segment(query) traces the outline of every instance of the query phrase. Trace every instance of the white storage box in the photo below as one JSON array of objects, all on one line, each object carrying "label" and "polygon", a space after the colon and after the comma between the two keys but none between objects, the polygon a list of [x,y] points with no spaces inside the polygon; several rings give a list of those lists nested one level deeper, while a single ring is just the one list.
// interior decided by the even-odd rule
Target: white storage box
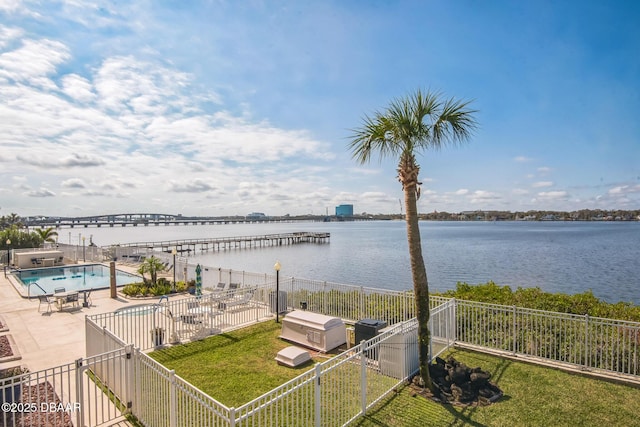
[{"label": "white storage box", "polygon": [[295,310],[284,317],[282,321],[282,330],[280,338],[323,352],[327,352],[341,345],[346,343],[346,327],[342,319],[306,311]]},{"label": "white storage box", "polygon": [[294,346],[290,346],[278,352],[278,353],[275,359],[278,363],[291,367],[296,367],[305,363],[311,360],[311,356],[307,350]]}]

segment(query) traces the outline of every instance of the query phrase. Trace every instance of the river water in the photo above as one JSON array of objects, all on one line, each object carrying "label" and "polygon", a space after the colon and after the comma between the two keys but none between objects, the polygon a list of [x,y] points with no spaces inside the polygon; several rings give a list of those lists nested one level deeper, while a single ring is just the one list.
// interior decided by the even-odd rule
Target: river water
[{"label": "river water", "polygon": [[[491,281],[514,288],[536,286],[551,292],[577,293],[590,290],[598,297],[610,302],[625,301],[640,305],[640,222],[432,222],[420,222],[423,250],[430,288],[441,291],[454,288],[457,282],[476,284]],[[412,286],[404,221],[322,222],[170,226],[154,226],[59,229],[59,242],[77,244],[84,236],[88,245],[89,239],[99,246],[121,243],[212,237],[226,237],[304,231],[331,232],[330,243],[228,250],[219,252],[212,251],[190,255],[190,262],[199,262],[205,265],[254,272],[272,272],[275,261],[280,261],[283,275],[396,290],[409,290]]]}]

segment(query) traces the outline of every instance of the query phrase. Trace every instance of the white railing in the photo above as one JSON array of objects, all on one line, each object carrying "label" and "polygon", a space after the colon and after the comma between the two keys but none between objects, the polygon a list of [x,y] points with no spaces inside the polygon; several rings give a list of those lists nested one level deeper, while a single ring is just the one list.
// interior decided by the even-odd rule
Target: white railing
[{"label": "white railing", "polygon": [[317,365],[313,368],[279,387],[237,408],[228,407],[202,392],[145,354],[138,351],[135,358],[135,397],[130,409],[140,422],[149,427],[166,427],[199,425],[214,426],[262,426],[279,425],[302,426],[323,426],[344,425],[356,419],[417,371],[418,355],[415,320],[401,323],[368,341],[364,341],[350,350]]},{"label": "white railing", "polygon": [[487,349],[572,365],[582,369],[606,371],[618,374],[640,377],[640,322],[633,322],[538,310],[460,300],[455,300],[456,322],[456,345],[471,345]]},{"label": "white railing", "polygon": [[[417,328],[415,320],[405,320],[415,312],[412,292],[397,292],[293,278],[282,278],[278,284],[286,299],[286,308],[302,308],[328,315],[341,317],[348,322],[363,318],[381,319],[391,325],[376,337],[363,342],[264,395],[238,408],[229,408],[191,385],[138,350],[133,352],[134,366],[121,360],[93,362],[92,371],[117,399],[116,411],[108,413],[107,419],[127,407],[147,427],[189,425],[232,426],[289,425],[345,425],[356,419],[418,370]],[[451,299],[434,296],[430,301],[431,356],[435,357],[453,345],[468,346],[487,351],[498,351],[630,376],[639,379],[640,323],[619,321]],[[178,300],[143,303],[117,312],[87,316],[87,354],[102,352],[128,344],[147,350],[168,342],[174,343],[248,325],[274,316],[275,276],[218,269],[208,269],[208,280],[214,282],[239,283],[239,289]],[[92,403],[81,416],[100,413]],[[187,321],[199,313],[207,313],[196,322]],[[242,298],[242,305],[237,308],[232,302]],[[89,365],[81,361],[77,368]],[[252,298],[243,299],[248,292]]]},{"label": "white railing", "polygon": [[131,345],[113,351],[77,360],[71,363],[35,372],[30,372],[6,379],[0,379],[0,397],[4,407],[0,415],[1,425],[8,427],[21,426],[95,426],[120,418],[129,400],[132,368],[130,355],[133,350]]},{"label": "white railing", "polygon": [[137,351],[136,356],[136,368],[134,377],[136,393],[131,409],[139,421],[146,426],[170,427],[181,426],[227,426],[232,425],[232,419],[231,410],[196,388],[145,354]]}]

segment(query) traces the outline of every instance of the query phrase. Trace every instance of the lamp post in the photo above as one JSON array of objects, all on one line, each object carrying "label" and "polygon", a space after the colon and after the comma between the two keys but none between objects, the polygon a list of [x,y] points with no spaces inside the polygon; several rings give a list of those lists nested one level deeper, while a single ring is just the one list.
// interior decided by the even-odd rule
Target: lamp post
[{"label": "lamp post", "polygon": [[275,307],[276,305],[276,322],[279,323],[279,272],[281,268],[281,264],[277,260],[275,264],[274,263],[274,268],[276,272],[276,293],[275,297],[276,301]]},{"label": "lamp post", "polygon": [[9,239],[6,240],[7,250],[7,261],[5,267],[4,274],[5,272],[5,278],[7,275],[7,268],[9,267],[10,261],[10,248],[11,240]]},{"label": "lamp post", "polygon": [[83,251],[83,262],[86,262],[85,244],[85,238],[83,235],[82,239]]},{"label": "lamp post", "polygon": [[172,250],[173,260],[173,283],[172,292],[175,293],[176,291],[176,262],[177,248],[174,246]]}]

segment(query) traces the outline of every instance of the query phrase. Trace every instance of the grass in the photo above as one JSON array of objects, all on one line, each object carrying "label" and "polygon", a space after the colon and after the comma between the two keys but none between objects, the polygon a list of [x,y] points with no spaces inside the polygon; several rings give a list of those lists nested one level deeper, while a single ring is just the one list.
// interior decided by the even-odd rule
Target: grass
[{"label": "grass", "polygon": [[154,359],[168,368],[175,369],[175,373],[228,407],[238,407],[285,383],[311,368],[312,363],[326,361],[326,356],[313,356],[311,361],[301,366],[294,368],[282,366],[276,363],[275,358],[278,352],[292,344],[278,338],[281,331],[281,324],[273,322],[263,322],[253,326],[207,338],[203,340],[155,351],[149,354]]},{"label": "grass", "polygon": [[[353,424],[360,427],[457,426],[640,426],[638,407],[640,389],[530,364],[470,351],[455,350],[449,353],[471,367],[479,366],[492,373],[492,380],[505,392],[502,399],[488,407],[462,407],[439,404],[421,397],[412,397],[408,387],[401,388],[399,392],[381,402],[362,419]],[[176,372],[180,376],[226,405],[238,407],[284,383],[309,369],[312,363],[294,369],[277,365],[274,359],[278,351],[291,344],[277,338],[282,326],[273,322],[267,322],[232,332],[211,337],[204,340],[152,352],[151,357]],[[326,357],[315,358],[313,363],[325,361]]]},{"label": "grass", "polygon": [[457,359],[472,367],[479,366],[492,373],[492,379],[504,392],[502,399],[487,407],[462,407],[439,404],[421,397],[412,397],[408,387],[403,388],[399,393],[381,403],[355,425],[361,427],[403,426],[548,426],[640,426],[639,407],[640,389],[552,369],[469,351],[455,350],[450,353]]}]

